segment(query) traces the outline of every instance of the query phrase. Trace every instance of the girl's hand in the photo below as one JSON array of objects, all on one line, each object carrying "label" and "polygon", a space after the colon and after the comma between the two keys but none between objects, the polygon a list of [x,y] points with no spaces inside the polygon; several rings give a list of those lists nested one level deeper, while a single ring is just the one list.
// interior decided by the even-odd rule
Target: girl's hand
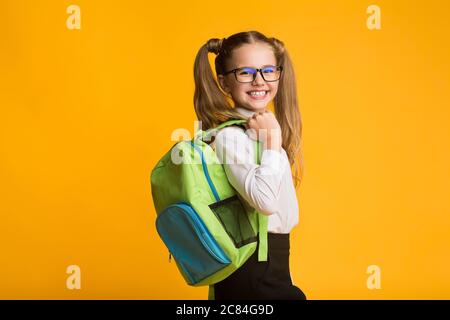
[{"label": "girl's hand", "polygon": [[266,149],[271,149],[280,150],[282,142],[281,135],[281,129],[279,124],[275,116],[272,112],[267,110],[259,112],[255,112],[252,117],[249,118],[246,124],[247,131],[251,139],[256,140],[262,141]]}]

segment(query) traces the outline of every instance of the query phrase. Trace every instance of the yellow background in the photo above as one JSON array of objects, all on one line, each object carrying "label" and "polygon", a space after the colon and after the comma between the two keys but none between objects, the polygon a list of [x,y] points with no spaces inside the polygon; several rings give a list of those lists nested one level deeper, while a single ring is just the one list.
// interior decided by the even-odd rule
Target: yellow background
[{"label": "yellow background", "polygon": [[[223,38],[240,31],[257,30],[284,41],[296,66],[304,135],[305,177],[299,192],[300,224],[291,235],[291,267],[294,280],[310,299],[450,299],[450,206],[448,198],[450,189],[449,36],[449,1],[349,1],[135,1],[1,0],[0,7],[0,298],[79,299],[206,299],[208,289],[187,287],[154,229],[155,215],[150,192],[150,170],[173,143],[169,136],[175,128],[194,130],[193,91],[193,64],[196,52],[211,37]],[[367,7],[372,4],[380,5],[382,29],[371,31],[366,28]],[[81,290],[66,289],[66,267],[75,264],[81,267]],[[72,3],[81,7],[81,30],[68,30],[66,8]],[[366,285],[368,265],[381,267],[381,290],[369,290]]]}]

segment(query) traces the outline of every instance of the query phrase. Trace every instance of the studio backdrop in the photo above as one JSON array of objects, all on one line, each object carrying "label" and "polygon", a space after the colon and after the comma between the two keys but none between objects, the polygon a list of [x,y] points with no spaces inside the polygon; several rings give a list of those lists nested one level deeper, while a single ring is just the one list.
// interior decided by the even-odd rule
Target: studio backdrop
[{"label": "studio backdrop", "polygon": [[198,1],[0,0],[0,299],[207,299],[207,287],[187,287],[156,231],[149,172],[175,142],[171,137],[175,129],[184,128],[193,135],[195,122],[193,68],[196,52],[209,38],[222,38],[243,31],[255,30],[283,41],[294,63],[303,128],[304,177],[297,193],[301,221],[291,234],[291,277],[310,299],[450,299],[450,200],[450,90],[450,44],[449,1],[440,0],[418,1],[394,0]]}]

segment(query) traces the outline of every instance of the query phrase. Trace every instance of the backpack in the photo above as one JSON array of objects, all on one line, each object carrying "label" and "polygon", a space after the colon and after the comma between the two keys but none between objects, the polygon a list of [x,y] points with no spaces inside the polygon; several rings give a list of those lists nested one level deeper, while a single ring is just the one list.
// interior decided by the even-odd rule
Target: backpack
[{"label": "backpack", "polygon": [[[214,299],[213,284],[223,280],[245,263],[258,247],[258,261],[267,261],[267,229],[268,217],[245,204],[236,191],[229,183],[224,169],[212,147],[206,142],[222,128],[232,125],[243,125],[247,120],[232,119],[206,131],[198,130],[193,139],[180,141],[174,144],[171,148],[159,161],[151,172],[151,192],[157,216],[156,221],[157,232],[169,251],[169,262],[172,255],[180,272],[188,285],[195,286],[209,285],[209,299]],[[260,163],[261,150],[259,141],[253,140],[255,145],[256,163]]]}]

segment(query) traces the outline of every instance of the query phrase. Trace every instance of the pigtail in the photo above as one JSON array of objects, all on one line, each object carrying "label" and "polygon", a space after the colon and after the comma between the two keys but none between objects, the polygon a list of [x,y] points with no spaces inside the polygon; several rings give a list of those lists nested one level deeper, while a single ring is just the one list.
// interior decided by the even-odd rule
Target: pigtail
[{"label": "pigtail", "polygon": [[282,129],[282,134],[283,148],[285,149],[293,169],[294,183],[296,187],[301,181],[303,173],[303,162],[301,148],[302,125],[300,112],[298,104],[297,86],[294,68],[292,61],[286,48],[283,42],[275,38],[269,38],[279,59],[279,65],[283,66],[282,76],[280,79],[277,95],[274,99],[275,113]]},{"label": "pigtail", "polygon": [[[197,117],[202,122],[202,129],[206,130],[216,126],[222,122],[232,119],[244,119],[240,114],[233,110],[225,95],[221,90],[213,74],[208,58],[208,53],[211,52],[217,55],[221,52],[224,39],[213,38],[201,47],[195,59],[194,68],[195,91],[194,94],[194,106]],[[217,62],[216,67],[217,70]]]}]

